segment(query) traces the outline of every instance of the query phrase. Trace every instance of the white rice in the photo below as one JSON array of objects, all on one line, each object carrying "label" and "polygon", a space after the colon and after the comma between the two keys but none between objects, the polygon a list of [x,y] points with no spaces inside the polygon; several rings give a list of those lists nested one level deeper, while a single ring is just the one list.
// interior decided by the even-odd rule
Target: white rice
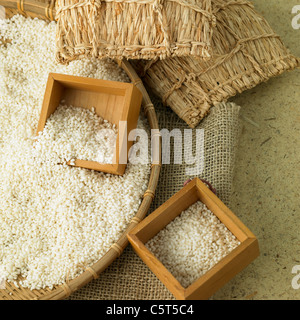
[{"label": "white rice", "polygon": [[34,147],[39,157],[40,161],[50,161],[53,163],[67,163],[71,160],[71,165],[75,163],[75,159],[94,161],[104,164],[112,164],[116,149],[117,129],[115,125],[100,117],[95,113],[94,109],[90,110],[82,108],[64,105],[59,105],[55,112],[49,117],[43,130],[40,134]]},{"label": "white rice", "polygon": [[154,254],[181,284],[182,286],[186,288],[203,275],[240,244],[237,239],[227,228],[202,202],[198,201],[183,212],[170,223],[155,236],[146,243],[146,247]]},{"label": "white rice", "polygon": [[138,209],[143,195],[147,187],[150,169],[148,165],[128,165],[125,175],[120,177],[65,165],[54,165],[50,162],[40,162],[37,152],[33,153],[34,141],[46,84],[49,72],[53,72],[119,81],[128,81],[127,76],[112,61],[84,60],[71,62],[68,66],[58,65],[55,61],[55,24],[36,19],[26,19],[21,16],[15,16],[10,20],[0,20],[0,38],[10,39],[12,44],[0,45],[0,277],[13,282],[21,275],[24,279],[20,284],[31,289],[50,287],[64,283],[67,277],[71,280],[104,255],[113,243],[117,241]]}]

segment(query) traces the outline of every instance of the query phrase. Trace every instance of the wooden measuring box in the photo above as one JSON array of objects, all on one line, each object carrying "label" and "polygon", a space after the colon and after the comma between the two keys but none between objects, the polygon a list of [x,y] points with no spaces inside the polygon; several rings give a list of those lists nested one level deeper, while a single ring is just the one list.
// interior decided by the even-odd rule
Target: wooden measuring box
[{"label": "wooden measuring box", "polygon": [[[137,123],[139,117],[142,99],[142,93],[131,83],[127,83],[66,75],[62,74],[50,73],[48,79],[44,99],[37,131],[38,133],[44,129],[47,120],[55,111],[62,100],[64,104],[89,109],[93,107],[97,115],[116,125],[118,131],[114,161],[112,164],[103,164],[93,161],[89,161],[76,159],[75,166],[118,175],[123,175],[126,168],[128,157],[128,152],[134,141],[128,141],[128,136],[131,130],[136,129]],[[127,127],[119,128],[119,121],[127,121]],[[122,161],[120,161],[120,155],[122,155]]]},{"label": "wooden measuring box", "polygon": [[[152,271],[177,299],[184,300],[202,300],[207,299],[245,267],[259,255],[259,248],[257,239],[249,229],[225,206],[221,200],[202,183],[200,179],[195,178],[161,206],[141,222],[128,234],[128,238],[135,251]],[[161,230],[184,211],[199,200],[205,204],[209,210],[213,212],[226,227],[234,234],[241,244],[222,259],[212,268],[188,287],[184,288],[179,282],[154,255],[146,248],[145,244],[157,234]]]}]

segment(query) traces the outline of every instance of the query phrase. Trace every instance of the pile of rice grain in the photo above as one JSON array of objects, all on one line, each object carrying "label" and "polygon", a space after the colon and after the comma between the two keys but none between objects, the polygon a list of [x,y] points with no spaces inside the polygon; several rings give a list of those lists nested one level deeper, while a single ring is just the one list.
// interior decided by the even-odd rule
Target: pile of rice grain
[{"label": "pile of rice grain", "polygon": [[162,263],[185,288],[192,284],[196,280],[203,275],[240,244],[237,239],[227,228],[202,202],[198,201],[180,214],[154,237],[147,242],[146,246]]},{"label": "pile of rice grain", "polygon": [[88,266],[95,262],[104,255],[113,243],[117,241],[138,209],[143,195],[147,187],[150,169],[148,165],[128,165],[124,176],[116,176],[79,168],[38,161],[38,154],[33,154],[33,149],[39,116],[49,72],[53,72],[119,81],[128,81],[127,76],[112,61],[88,60],[73,61],[67,66],[58,65],[55,61],[55,23],[47,23],[41,20],[15,16],[9,20],[0,20],[0,39],[9,39],[10,43],[6,45],[0,44],[0,278],[15,282],[20,275],[24,277],[20,284],[31,289],[51,288],[77,276]]},{"label": "pile of rice grain", "polygon": [[116,148],[117,134],[118,130],[116,126],[96,114],[94,108],[88,109],[60,104],[54,113],[48,119],[43,130],[39,134],[34,150],[37,154],[37,158],[41,161],[50,161],[53,163],[69,163],[74,166],[76,159],[94,161],[103,164],[109,164],[113,163]]}]

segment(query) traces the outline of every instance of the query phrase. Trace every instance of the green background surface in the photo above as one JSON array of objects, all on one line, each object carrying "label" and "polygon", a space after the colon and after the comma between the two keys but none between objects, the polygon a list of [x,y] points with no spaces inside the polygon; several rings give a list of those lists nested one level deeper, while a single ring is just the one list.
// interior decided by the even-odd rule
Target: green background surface
[{"label": "green background surface", "polygon": [[[284,74],[231,99],[241,106],[241,120],[243,128],[239,146],[235,170],[233,200],[230,208],[249,228],[257,237],[260,245],[261,255],[256,260],[214,295],[213,299],[300,299],[300,289],[294,290],[291,283],[294,275],[292,271],[293,266],[300,265],[300,96],[300,69]],[[300,57],[300,30],[295,30],[292,26],[292,20],[294,16],[291,9],[296,5],[300,5],[300,0],[254,0],[255,7],[268,21],[276,33],[280,35],[284,43],[294,55]]]}]

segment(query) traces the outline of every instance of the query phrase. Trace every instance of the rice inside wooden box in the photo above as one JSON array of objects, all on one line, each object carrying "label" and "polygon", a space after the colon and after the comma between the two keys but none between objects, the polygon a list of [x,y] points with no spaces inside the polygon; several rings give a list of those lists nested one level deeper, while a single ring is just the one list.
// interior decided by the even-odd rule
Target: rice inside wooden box
[{"label": "rice inside wooden box", "polygon": [[[76,159],[74,166],[120,175],[124,174],[128,157],[128,152],[134,141],[128,141],[128,136],[131,130],[136,129],[138,119],[142,100],[142,93],[131,83],[127,83],[111,81],[59,74],[50,73],[48,80],[37,132],[43,131],[47,120],[56,110],[61,100],[70,105],[83,108],[94,108],[96,114],[114,124],[119,130],[116,141],[116,148],[113,163],[102,164],[95,161],[91,161],[80,159]],[[126,127],[119,128],[120,121],[126,122]]]},{"label": "rice inside wooden box", "polygon": [[[128,238],[135,251],[147,265],[177,299],[184,300],[198,300],[207,299],[233,277],[244,268],[259,255],[258,241],[253,234],[198,178],[196,178],[184,187],[177,193],[140,223],[128,234]],[[144,245],[184,211],[199,200],[206,205],[240,242],[240,244],[203,275],[186,288],[180,283],[152,252]]]},{"label": "rice inside wooden box", "polygon": [[66,62],[87,56],[100,58],[107,57],[118,59],[124,58],[131,59],[152,59],[157,57],[163,59],[167,57],[193,55],[207,60],[211,55],[211,40],[215,19],[212,13],[211,0],[116,0],[93,0],[89,1],[81,0],[57,0],[56,5],[57,35],[57,57],[60,62]]}]

